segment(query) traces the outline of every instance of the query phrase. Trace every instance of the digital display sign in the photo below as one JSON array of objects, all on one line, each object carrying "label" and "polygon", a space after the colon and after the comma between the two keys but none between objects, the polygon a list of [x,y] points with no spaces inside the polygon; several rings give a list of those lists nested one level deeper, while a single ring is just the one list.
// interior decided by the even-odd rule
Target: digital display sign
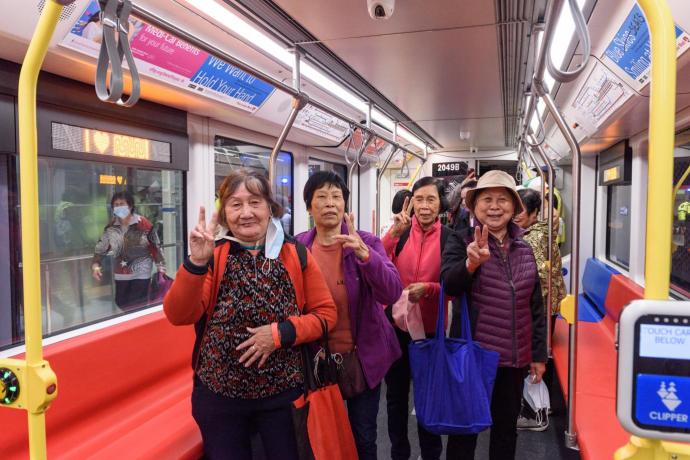
[{"label": "digital display sign", "polygon": [[640,324],[639,353],[640,357],[651,358],[674,359],[690,360],[690,326],[683,326],[660,324]]},{"label": "digital display sign", "polygon": [[467,174],[468,168],[468,164],[465,162],[444,162],[442,163],[436,163],[432,164],[432,177],[441,177],[450,176],[463,175]]},{"label": "digital display sign", "polygon": [[52,144],[54,149],[131,159],[171,163],[171,147],[169,143],[132,136],[52,122]]},{"label": "digital display sign", "polygon": [[620,167],[616,165],[616,167],[609,168],[604,170],[604,183],[606,183],[617,180],[621,177],[620,171]]}]

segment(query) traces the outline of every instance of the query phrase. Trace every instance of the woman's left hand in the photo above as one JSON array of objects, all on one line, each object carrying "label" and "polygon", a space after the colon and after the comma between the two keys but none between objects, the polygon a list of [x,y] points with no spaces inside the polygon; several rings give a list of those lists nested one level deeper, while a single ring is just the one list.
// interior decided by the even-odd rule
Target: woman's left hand
[{"label": "woman's left hand", "polygon": [[532,383],[534,384],[538,383],[542,381],[542,377],[545,372],[545,363],[539,362],[534,362],[530,364],[530,372]]},{"label": "woman's left hand", "polygon": [[158,268],[158,272],[161,273],[165,274],[166,273],[166,269],[165,266],[161,265],[159,265]]},{"label": "woman's left hand", "polygon": [[346,214],[346,221],[349,235],[336,235],[332,238],[341,243],[344,248],[349,248],[353,249],[357,258],[361,261],[366,261],[369,256],[369,249],[358,234],[354,225],[354,213]]},{"label": "woman's left hand", "polygon": [[239,345],[236,349],[239,350],[247,349],[244,354],[240,357],[239,362],[247,368],[258,361],[258,368],[263,366],[271,354],[276,348],[273,339],[271,325],[266,325],[256,328],[246,328],[252,335],[251,337]]}]

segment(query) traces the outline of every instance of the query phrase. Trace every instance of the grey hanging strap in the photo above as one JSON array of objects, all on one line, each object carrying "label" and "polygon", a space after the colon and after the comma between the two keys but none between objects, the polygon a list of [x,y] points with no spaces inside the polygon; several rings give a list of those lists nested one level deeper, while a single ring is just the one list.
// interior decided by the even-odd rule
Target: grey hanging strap
[{"label": "grey hanging strap", "polygon": [[[97,65],[95,87],[98,97],[105,102],[112,102],[122,106],[129,107],[133,105],[138,101],[140,93],[140,83],[139,76],[129,44],[129,16],[132,9],[131,0],[99,0],[99,5],[101,9],[101,21],[103,29],[103,36]],[[123,100],[122,96],[124,87],[123,76],[123,58],[125,59],[129,68],[132,82],[132,90],[130,96]],[[108,80],[108,70],[110,66],[110,77]]]}]

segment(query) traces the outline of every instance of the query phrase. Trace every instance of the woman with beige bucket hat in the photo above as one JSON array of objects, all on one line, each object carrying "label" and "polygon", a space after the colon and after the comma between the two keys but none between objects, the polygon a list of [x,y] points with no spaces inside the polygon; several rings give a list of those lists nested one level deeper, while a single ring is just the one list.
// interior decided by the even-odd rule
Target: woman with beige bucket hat
[{"label": "woman with beige bucket hat", "polygon": [[[478,226],[450,236],[443,252],[441,275],[447,295],[467,297],[473,337],[484,347],[501,353],[492,396],[491,409],[493,423],[490,442],[490,459],[495,460],[514,459],[517,436],[516,425],[520,409],[524,377],[529,372],[534,383],[541,381],[547,358],[544,308],[536,262],[531,248],[522,238],[523,230],[512,222],[514,216],[524,210],[513,178],[503,171],[492,170],[481,176],[475,189],[468,191],[466,202]],[[447,459],[473,459],[477,436],[473,435],[449,436],[447,451]]]}]

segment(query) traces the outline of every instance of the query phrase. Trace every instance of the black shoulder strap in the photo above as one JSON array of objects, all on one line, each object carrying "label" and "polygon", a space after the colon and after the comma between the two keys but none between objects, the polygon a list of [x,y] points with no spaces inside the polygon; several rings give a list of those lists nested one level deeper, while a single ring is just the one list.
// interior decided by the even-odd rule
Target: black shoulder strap
[{"label": "black shoulder strap", "polygon": [[307,247],[300,242],[296,240],[295,239],[295,244],[302,271],[305,271],[307,264],[308,260],[307,251]]},{"label": "black shoulder strap", "polygon": [[395,248],[395,257],[398,257],[410,235],[410,228],[408,228],[408,229],[404,231],[399,240]]},{"label": "black shoulder strap", "polygon": [[441,237],[440,246],[441,252],[443,255],[444,248],[447,240],[453,230],[449,227],[442,225],[441,228]]}]

